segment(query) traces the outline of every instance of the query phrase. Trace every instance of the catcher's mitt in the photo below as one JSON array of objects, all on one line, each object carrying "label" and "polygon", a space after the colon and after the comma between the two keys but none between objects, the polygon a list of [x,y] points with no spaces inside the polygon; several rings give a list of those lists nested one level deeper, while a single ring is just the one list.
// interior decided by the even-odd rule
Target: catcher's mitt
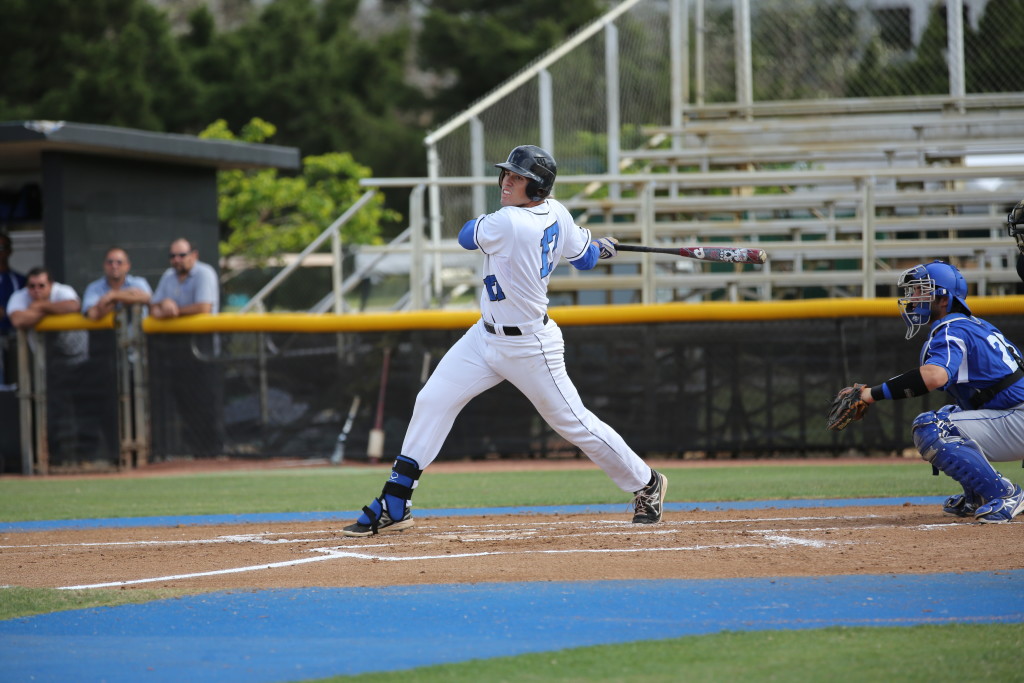
[{"label": "catcher's mitt", "polygon": [[860,395],[866,384],[855,384],[852,386],[841,389],[831,403],[827,418],[827,430],[840,431],[846,428],[851,422],[862,419],[869,406],[865,401],[861,400]]}]

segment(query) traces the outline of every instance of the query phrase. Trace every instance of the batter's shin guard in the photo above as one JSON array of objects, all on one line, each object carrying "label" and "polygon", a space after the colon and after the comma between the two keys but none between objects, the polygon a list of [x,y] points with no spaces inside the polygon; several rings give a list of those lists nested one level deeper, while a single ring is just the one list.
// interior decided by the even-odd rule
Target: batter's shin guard
[{"label": "batter's shin guard", "polygon": [[976,500],[989,501],[1011,495],[1014,491],[1014,485],[994,469],[973,440],[960,434],[954,425],[940,412],[928,412],[920,415],[913,421],[913,436],[915,444],[924,459],[962,485],[966,496],[974,495]]},{"label": "batter's shin guard", "polygon": [[357,523],[368,526],[374,525],[381,517],[382,511],[386,511],[391,520],[397,522],[404,519],[408,508],[412,506],[410,500],[422,471],[413,459],[400,455],[395,461],[388,480],[384,485],[381,495],[364,508],[362,515],[358,518]]}]

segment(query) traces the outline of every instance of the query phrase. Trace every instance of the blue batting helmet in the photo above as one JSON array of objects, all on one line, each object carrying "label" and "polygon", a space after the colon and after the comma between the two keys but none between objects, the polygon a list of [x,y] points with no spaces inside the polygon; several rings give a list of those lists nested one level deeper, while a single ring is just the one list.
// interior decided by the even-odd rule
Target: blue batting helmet
[{"label": "blue batting helmet", "polygon": [[932,302],[943,296],[948,296],[945,314],[951,313],[954,301],[958,302],[969,312],[966,302],[968,287],[965,279],[957,268],[945,262],[937,260],[927,264],[917,265],[903,272],[899,277],[897,285],[904,293],[898,300],[902,318],[907,326],[906,340],[912,338],[919,330],[930,322]]}]

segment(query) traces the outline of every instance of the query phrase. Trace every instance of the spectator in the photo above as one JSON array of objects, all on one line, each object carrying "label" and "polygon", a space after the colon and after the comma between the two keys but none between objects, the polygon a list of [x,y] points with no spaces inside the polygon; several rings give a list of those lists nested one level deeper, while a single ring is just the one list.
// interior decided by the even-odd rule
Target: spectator
[{"label": "spectator", "polygon": [[12,294],[25,286],[26,280],[25,276],[11,269],[9,265],[10,256],[13,252],[11,237],[5,233],[0,233],[0,334],[6,334],[11,331],[12,326],[6,312],[8,301]]},{"label": "spectator", "polygon": [[39,322],[50,315],[77,313],[81,306],[78,295],[72,287],[52,280],[50,272],[44,267],[35,267],[28,272],[26,286],[13,294],[8,302],[8,313],[15,328],[29,330],[29,345],[33,354],[44,354],[46,361],[46,422],[51,463],[69,464],[76,460],[95,459],[101,447],[100,426],[89,412],[93,404],[87,370],[89,333],[82,329],[57,332],[46,335],[46,344],[38,336],[34,329]]},{"label": "spectator", "polygon": [[[213,335],[158,334],[149,336],[153,414],[161,417],[153,424],[154,454],[160,456],[214,457],[221,454],[223,439],[223,382],[217,360],[217,338]],[[150,314],[152,318],[163,319],[200,314],[216,314],[219,309],[219,282],[213,267],[198,260],[198,251],[187,239],[179,238],[170,244],[171,267],[163,274],[151,299]]]},{"label": "spectator", "polygon": [[113,247],[107,250],[103,266],[104,276],[87,285],[82,303],[82,311],[90,320],[99,320],[111,312],[121,310],[124,304],[148,304],[152,295],[152,290],[146,279],[129,274],[131,265],[127,253],[121,248]]},{"label": "spectator", "polygon": [[6,312],[8,301],[12,294],[25,286],[25,276],[11,269],[9,265],[10,256],[13,252],[11,237],[5,233],[0,232],[0,385],[9,385],[15,381],[16,373],[16,359],[15,346],[12,341],[12,333],[13,327]]},{"label": "spectator", "polygon": [[78,296],[71,286],[52,281],[49,270],[43,267],[35,267],[27,275],[25,287],[13,293],[7,303],[7,312],[13,326],[20,329],[33,329],[46,315],[73,313],[78,311],[80,304]]},{"label": "spectator", "polygon": [[163,319],[205,313],[217,314],[219,310],[219,285],[216,272],[212,266],[198,260],[198,251],[186,238],[178,238],[171,243],[169,256],[171,265],[162,275],[152,299],[150,310],[153,317]]}]

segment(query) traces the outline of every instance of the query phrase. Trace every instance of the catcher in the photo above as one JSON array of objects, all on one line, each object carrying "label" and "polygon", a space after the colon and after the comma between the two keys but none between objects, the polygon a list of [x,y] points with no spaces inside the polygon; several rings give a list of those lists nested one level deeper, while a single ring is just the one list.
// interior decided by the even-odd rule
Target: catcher
[{"label": "catcher", "polygon": [[919,396],[941,387],[957,403],[918,415],[912,424],[914,443],[924,459],[962,485],[964,493],[950,496],[943,505],[944,512],[984,523],[1007,523],[1024,509],[1024,490],[996,471],[991,463],[1024,460],[1024,361],[1018,348],[991,324],[972,315],[966,303],[967,283],[957,268],[940,260],[910,268],[901,274],[897,285],[904,294],[897,300],[909,339],[927,325],[931,329],[921,352],[921,365],[871,388],[862,383],[842,389],[832,402],[826,428],[837,431],[862,418],[869,405],[882,400],[897,400]]}]

